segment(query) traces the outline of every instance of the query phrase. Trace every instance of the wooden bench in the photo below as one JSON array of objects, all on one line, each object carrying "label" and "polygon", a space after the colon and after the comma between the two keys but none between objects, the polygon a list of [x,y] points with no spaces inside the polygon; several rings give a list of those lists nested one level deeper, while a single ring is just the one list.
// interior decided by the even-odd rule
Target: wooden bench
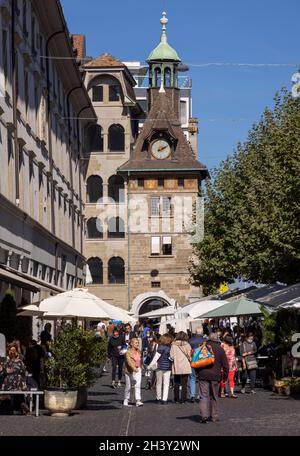
[{"label": "wooden bench", "polygon": [[36,396],[36,400],[35,415],[37,418],[39,415],[39,396],[44,394],[44,391],[34,390],[27,390],[23,391],[17,390],[10,390],[12,391],[6,390],[0,390],[0,396],[5,395],[24,395],[29,396],[30,401],[29,405],[30,409],[30,413],[32,413],[33,407],[33,398],[34,394]]}]

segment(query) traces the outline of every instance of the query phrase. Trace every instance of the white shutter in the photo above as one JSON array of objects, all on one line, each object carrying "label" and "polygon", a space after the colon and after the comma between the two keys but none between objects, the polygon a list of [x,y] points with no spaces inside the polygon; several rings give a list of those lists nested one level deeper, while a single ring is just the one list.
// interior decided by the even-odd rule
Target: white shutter
[{"label": "white shutter", "polygon": [[160,237],[152,237],[151,240],[151,254],[160,254]]},{"label": "white shutter", "polygon": [[163,237],[163,245],[167,245],[168,243],[168,245],[172,244],[172,240],[171,237]]}]

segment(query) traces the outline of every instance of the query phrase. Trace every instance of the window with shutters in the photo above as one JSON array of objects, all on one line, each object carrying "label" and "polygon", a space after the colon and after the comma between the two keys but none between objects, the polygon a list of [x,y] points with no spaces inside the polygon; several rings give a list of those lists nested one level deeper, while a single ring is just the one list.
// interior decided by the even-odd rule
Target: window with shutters
[{"label": "window with shutters", "polygon": [[151,255],[159,255],[160,253],[160,237],[156,236],[153,236],[151,239]]},{"label": "window with shutters", "polygon": [[165,236],[167,237],[163,237],[162,242],[162,254],[165,255],[172,255],[172,238],[169,236]]}]

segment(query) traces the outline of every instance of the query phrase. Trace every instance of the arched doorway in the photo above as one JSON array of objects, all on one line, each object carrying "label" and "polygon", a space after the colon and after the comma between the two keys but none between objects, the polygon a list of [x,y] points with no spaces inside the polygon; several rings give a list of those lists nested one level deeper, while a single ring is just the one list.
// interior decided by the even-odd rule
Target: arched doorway
[{"label": "arched doorway", "polygon": [[151,298],[153,299],[146,300],[142,305],[139,310],[139,315],[142,319],[143,315],[154,310],[159,309],[165,307],[169,306],[168,305],[166,302],[159,298]]},{"label": "arched doorway", "polygon": [[169,306],[176,306],[176,302],[175,299],[169,297],[164,291],[161,290],[155,293],[153,292],[146,292],[136,296],[132,303],[131,309],[131,313],[135,315],[138,318],[142,318],[142,313],[144,314],[153,310],[164,307]]}]

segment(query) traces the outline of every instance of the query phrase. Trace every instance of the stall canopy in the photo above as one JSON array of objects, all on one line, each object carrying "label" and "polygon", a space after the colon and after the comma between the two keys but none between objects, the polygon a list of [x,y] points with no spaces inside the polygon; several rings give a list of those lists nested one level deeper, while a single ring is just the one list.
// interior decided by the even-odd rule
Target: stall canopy
[{"label": "stall canopy", "polygon": [[222,303],[222,305],[209,312],[202,313],[198,314],[198,318],[215,318],[234,317],[256,315],[263,315],[262,308],[268,309],[267,307],[254,301],[250,300],[246,298],[242,298],[235,301],[227,302],[226,304]]},{"label": "stall canopy", "polygon": [[23,312],[30,311],[39,313],[43,312],[43,318],[72,318],[95,319],[119,320],[123,322],[131,322],[136,321],[131,317],[130,317],[127,311],[110,304],[90,293],[84,288],[76,288],[43,300],[40,302],[39,306],[35,306],[31,305],[23,307]]},{"label": "stall canopy", "polygon": [[145,313],[140,315],[141,318],[157,318],[165,316],[173,316],[176,311],[176,309],[172,306],[167,306],[162,308],[161,308],[153,310],[153,311]]},{"label": "stall canopy", "polygon": [[224,303],[226,303],[229,301],[209,300],[205,300],[203,301],[197,301],[193,303],[183,307],[177,311],[176,310],[175,316],[179,316],[185,314],[193,318],[198,318],[201,314],[209,312],[220,307],[224,305]]}]

